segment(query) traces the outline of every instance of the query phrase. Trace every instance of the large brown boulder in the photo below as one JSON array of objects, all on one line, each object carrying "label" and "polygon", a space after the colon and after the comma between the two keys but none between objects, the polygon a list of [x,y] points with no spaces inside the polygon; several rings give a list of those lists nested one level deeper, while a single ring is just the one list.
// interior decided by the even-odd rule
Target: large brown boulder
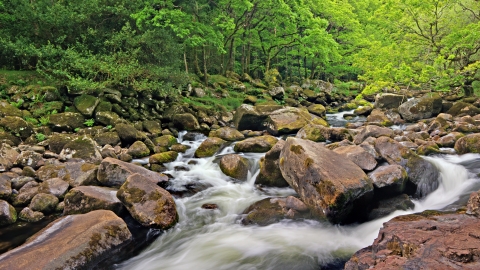
[{"label": "large brown boulder", "polygon": [[168,181],[168,176],[154,172],[137,165],[130,163],[124,162],[113,158],[107,157],[101,163],[98,170],[97,177],[98,180],[102,185],[110,187],[119,187],[124,184],[124,183],[128,177],[134,174],[138,174],[142,175],[150,180],[151,182],[155,184]]},{"label": "large brown boulder", "polygon": [[68,182],[71,187],[74,187],[82,185],[94,185],[98,184],[97,177],[98,165],[93,164],[82,161],[74,162],[67,162],[59,164],[48,164],[42,167],[36,171],[36,175],[40,181],[46,181],[52,178],[60,178]]},{"label": "large brown boulder", "polygon": [[97,145],[97,144],[93,139],[88,136],[82,136],[78,137],[64,145],[60,155],[66,159],[76,158],[81,159],[87,162],[91,162],[93,163],[101,161],[102,157]]},{"label": "large brown boulder", "polygon": [[13,134],[15,134],[24,140],[26,139],[34,133],[32,124],[31,124],[27,122],[21,118],[16,116],[6,116],[0,119],[0,127],[1,127],[5,130],[10,132]]},{"label": "large brown boulder", "polygon": [[479,218],[463,214],[426,211],[421,213],[397,217],[383,224],[383,226],[373,244],[355,253],[345,265],[345,269],[349,270],[372,269],[467,269],[480,269],[480,260],[478,254],[480,243],[480,235]]},{"label": "large brown boulder", "polygon": [[310,140],[316,142],[324,142],[330,138],[331,130],[331,129],[322,125],[317,125],[309,123],[299,130],[296,135],[297,138],[305,139]]},{"label": "large brown boulder", "polygon": [[45,228],[28,239],[26,243],[16,248],[5,253],[0,256],[0,269],[91,269],[101,262],[114,256],[119,249],[127,244],[132,240],[132,236],[123,220],[110,211],[103,210],[99,210],[81,215],[72,215],[63,217],[51,223]]},{"label": "large brown boulder", "polygon": [[14,207],[4,200],[0,200],[0,226],[2,226],[12,224],[16,222],[17,218],[17,213]]},{"label": "large brown boulder", "polygon": [[253,225],[266,226],[278,222],[283,219],[289,219],[310,218],[311,216],[309,209],[303,202],[292,196],[285,198],[266,198],[255,203],[248,207],[244,212],[244,216],[241,221],[243,225]]},{"label": "large brown boulder", "polygon": [[301,200],[319,217],[324,217],[334,223],[342,223],[354,221],[362,217],[368,208],[368,204],[373,193],[373,185],[371,181],[361,168],[343,156],[328,149],[319,144],[310,141],[289,137],[280,155],[280,168],[284,177],[290,185],[299,195]]},{"label": "large brown boulder", "polygon": [[305,126],[307,124],[315,120],[313,116],[312,116],[306,108],[298,108],[289,107],[280,109],[270,113],[266,121],[266,127],[268,132],[273,135],[278,135],[295,133]]},{"label": "large brown boulder", "polygon": [[178,216],[175,203],[172,196],[165,190],[160,187],[150,180],[139,174],[130,175],[117,193],[117,196],[122,202],[135,220],[144,226],[154,228],[166,230],[176,224],[178,220]]},{"label": "large brown boulder", "polygon": [[233,128],[227,127],[222,127],[209,133],[209,137],[217,137],[222,139],[226,141],[236,141],[241,140],[245,138],[245,136],[237,130]]},{"label": "large brown boulder", "polygon": [[61,113],[49,115],[49,125],[53,130],[61,132],[62,131],[73,131],[77,128],[81,128],[84,127],[85,118],[79,113],[69,112],[63,112],[65,113]]},{"label": "large brown boulder", "polygon": [[208,138],[202,142],[195,152],[195,157],[199,158],[210,157],[212,156],[222,148],[227,142],[224,140],[220,138],[216,137],[210,137]]},{"label": "large brown boulder", "polygon": [[118,190],[113,188],[92,186],[80,186],[75,188],[74,188],[67,193],[64,200],[65,205],[64,208],[64,215],[79,214],[87,213],[96,210],[110,210],[114,212],[118,215],[124,207],[121,202],[116,196]]},{"label": "large brown boulder", "polygon": [[263,123],[266,119],[269,116],[265,114],[258,111],[256,107],[247,104],[243,104],[237,108],[234,117],[233,121],[236,129],[241,130],[265,130]]},{"label": "large brown boulder", "polygon": [[285,144],[285,140],[279,140],[272,149],[265,154],[266,155],[259,160],[260,171],[255,181],[256,185],[257,184],[263,185],[271,187],[287,187],[288,185],[281,172],[279,165],[279,160],[280,154]]},{"label": "large brown boulder", "polygon": [[234,149],[237,152],[246,152],[263,153],[268,151],[277,143],[278,139],[274,137],[269,135],[264,135],[266,136],[262,136],[250,138],[240,141],[235,144]]},{"label": "large brown boulder", "polygon": [[370,178],[373,182],[374,187],[378,189],[378,193],[376,190],[375,194],[380,193],[379,195],[382,197],[386,197],[392,195],[392,194],[397,195],[403,193],[406,187],[408,176],[406,170],[402,166],[398,165],[388,165],[384,166],[381,166],[372,172],[368,174]]},{"label": "large brown boulder", "polygon": [[398,110],[404,120],[411,122],[419,120],[433,117],[437,115],[441,112],[442,108],[442,99],[439,94],[434,93],[430,93],[420,98],[415,98],[408,101],[399,106]]},{"label": "large brown boulder", "polygon": [[394,133],[392,129],[384,127],[380,127],[375,125],[368,125],[364,128],[355,136],[354,141],[355,144],[359,144],[369,137],[372,137],[377,138],[382,136],[393,137]]},{"label": "large brown boulder", "polygon": [[180,114],[176,114],[173,118],[173,123],[178,129],[183,130],[193,131],[201,129],[200,128],[200,126],[196,117],[190,113],[184,113]]},{"label": "large brown boulder", "polygon": [[382,109],[396,109],[403,103],[407,101],[407,97],[405,95],[401,95],[389,93],[384,93],[380,94],[377,94],[375,98],[375,105],[374,103],[375,108]]},{"label": "large brown boulder", "polygon": [[239,155],[235,154],[229,154],[224,156],[220,159],[220,163],[219,165],[222,172],[226,175],[239,180],[246,180],[248,175],[249,165],[248,160],[245,158]]},{"label": "large brown boulder", "polygon": [[392,120],[389,118],[385,112],[379,109],[374,109],[367,118],[367,122],[370,124],[371,123],[381,126],[390,126],[394,124]]}]

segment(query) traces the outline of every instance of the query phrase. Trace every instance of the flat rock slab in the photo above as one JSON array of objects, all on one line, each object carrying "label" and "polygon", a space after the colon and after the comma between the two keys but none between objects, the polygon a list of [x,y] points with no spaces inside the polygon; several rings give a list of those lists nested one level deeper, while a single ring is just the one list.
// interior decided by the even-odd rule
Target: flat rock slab
[{"label": "flat rock slab", "polygon": [[16,248],[5,253],[0,256],[0,269],[89,269],[113,255],[122,247],[131,241],[132,236],[125,222],[111,211],[103,210],[99,210],[81,215],[72,215],[63,217],[51,223],[45,228],[29,238],[26,243]]},{"label": "flat rock slab", "polygon": [[64,215],[75,214],[87,213],[96,210],[110,210],[118,214],[120,213],[123,208],[123,204],[121,202],[116,196],[118,190],[114,188],[101,187],[93,186],[79,186],[71,190],[66,194],[65,199]]}]

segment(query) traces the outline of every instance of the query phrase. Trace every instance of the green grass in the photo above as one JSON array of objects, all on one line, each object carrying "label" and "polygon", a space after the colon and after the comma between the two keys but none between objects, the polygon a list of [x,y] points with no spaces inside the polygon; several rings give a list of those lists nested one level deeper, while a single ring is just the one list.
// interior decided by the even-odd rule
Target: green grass
[{"label": "green grass", "polygon": [[218,111],[232,111],[239,107],[243,102],[244,94],[233,91],[228,91],[229,97],[221,97],[213,95],[208,95],[204,97],[200,98],[194,97],[184,97],[183,100],[186,103],[196,106],[205,108],[209,110]]},{"label": "green grass", "polygon": [[41,75],[35,71],[24,71],[10,70],[6,70],[0,69],[0,85],[14,85],[23,86],[35,84],[42,85],[48,85],[50,82],[45,78]]}]

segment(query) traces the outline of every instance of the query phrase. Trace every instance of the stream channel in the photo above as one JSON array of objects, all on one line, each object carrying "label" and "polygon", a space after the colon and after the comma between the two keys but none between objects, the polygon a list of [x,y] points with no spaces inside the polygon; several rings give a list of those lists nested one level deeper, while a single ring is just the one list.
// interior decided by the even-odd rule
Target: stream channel
[{"label": "stream channel", "polygon": [[[240,221],[242,212],[253,203],[268,197],[295,195],[295,191],[290,188],[266,188],[258,189],[254,184],[258,171],[258,161],[264,154],[241,153],[250,161],[251,169],[247,182],[234,181],[222,173],[216,161],[224,154],[234,153],[232,144],[214,157],[197,159],[193,157],[195,150],[206,137],[200,136],[194,141],[183,141],[184,131],[179,136],[179,142],[192,146],[185,154],[181,154],[175,162],[167,164],[167,173],[173,177],[169,189],[174,192],[186,192],[186,187],[201,187],[200,191],[190,196],[180,196],[175,198],[179,215],[179,224],[165,232],[148,247],[136,256],[114,267],[118,269],[160,269],[164,270],[173,269],[276,269],[341,269],[354,252],[373,243],[383,223],[396,216],[428,210],[454,210],[466,204],[470,192],[480,188],[480,180],[477,175],[480,171],[480,154],[454,155],[444,155],[425,158],[437,166],[441,173],[440,185],[438,189],[421,200],[414,201],[415,209],[408,211],[397,211],[383,218],[360,224],[343,226],[312,220],[294,221],[286,220],[267,226],[243,226]],[[327,116],[331,126],[345,125],[341,114]],[[205,203],[217,204],[219,208],[214,210],[200,208]]]}]

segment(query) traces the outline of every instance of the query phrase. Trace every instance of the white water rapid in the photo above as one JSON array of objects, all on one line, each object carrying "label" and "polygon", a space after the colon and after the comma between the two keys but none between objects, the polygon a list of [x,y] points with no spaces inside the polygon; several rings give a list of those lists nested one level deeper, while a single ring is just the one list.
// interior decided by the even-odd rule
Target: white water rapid
[{"label": "white water rapid", "polygon": [[[146,249],[137,256],[116,266],[117,269],[142,269],[182,270],[225,269],[342,269],[345,261],[356,251],[371,244],[376,237],[383,223],[396,216],[431,209],[451,209],[464,204],[471,190],[478,189],[480,181],[477,176],[480,160],[480,155],[446,156],[430,157],[426,158],[441,170],[441,183],[439,188],[421,201],[415,201],[415,209],[411,211],[397,211],[386,217],[358,225],[340,226],[311,220],[299,221],[284,221],[264,227],[258,226],[245,226],[239,223],[241,213],[250,205],[259,200],[272,196],[288,196],[296,193],[290,188],[268,188],[260,190],[254,187],[254,181],[258,171],[259,154],[244,154],[254,166],[249,179],[245,182],[233,181],[224,175],[214,161],[218,156],[210,158],[200,159],[193,158],[193,153],[204,138],[200,137],[196,142],[182,142],[193,147],[189,151],[168,165],[167,173],[173,176],[172,187],[179,191],[190,185],[198,185],[204,188],[193,196],[175,199],[179,215],[179,224],[164,233]],[[213,203],[219,205],[217,210],[209,210],[200,208],[204,203]],[[232,147],[227,147],[220,155],[233,152]]]}]

